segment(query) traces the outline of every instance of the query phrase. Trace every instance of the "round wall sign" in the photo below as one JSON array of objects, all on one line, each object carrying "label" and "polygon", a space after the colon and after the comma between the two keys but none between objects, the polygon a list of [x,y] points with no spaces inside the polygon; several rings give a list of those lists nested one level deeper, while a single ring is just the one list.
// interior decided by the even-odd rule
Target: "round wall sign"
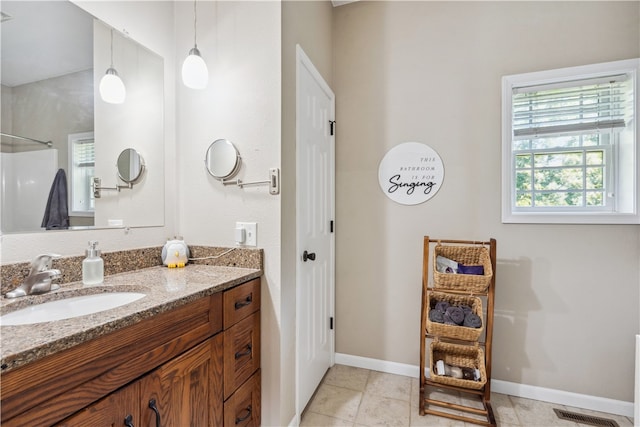
[{"label": "round wall sign", "polygon": [[444,167],[441,159],[437,152],[427,145],[415,142],[405,142],[394,147],[386,153],[379,166],[378,176],[380,186],[385,195],[395,202],[406,205],[413,205],[422,203],[433,197],[441,187],[444,177]]}]

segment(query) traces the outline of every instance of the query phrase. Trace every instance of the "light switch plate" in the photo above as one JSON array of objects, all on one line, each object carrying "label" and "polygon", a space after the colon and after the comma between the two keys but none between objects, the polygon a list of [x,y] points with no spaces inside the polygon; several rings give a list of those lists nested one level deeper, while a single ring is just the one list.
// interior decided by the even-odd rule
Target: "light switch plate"
[{"label": "light switch plate", "polygon": [[245,232],[245,237],[244,246],[257,246],[257,223],[253,222],[236,222],[236,228],[244,228]]}]

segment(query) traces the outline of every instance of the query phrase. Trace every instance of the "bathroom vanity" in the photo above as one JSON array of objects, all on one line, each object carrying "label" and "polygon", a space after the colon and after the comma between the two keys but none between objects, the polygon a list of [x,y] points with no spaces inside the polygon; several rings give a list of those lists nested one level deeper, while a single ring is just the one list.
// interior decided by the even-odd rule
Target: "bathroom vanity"
[{"label": "bathroom vanity", "polygon": [[[80,285],[62,290],[75,293],[121,291],[128,286],[148,294],[145,298],[117,309],[76,318],[32,325],[3,326],[1,422],[3,426],[177,426],[259,426],[260,420],[260,270],[198,265],[190,265],[183,269],[152,268],[107,277],[103,286],[87,288]],[[4,305],[3,312],[11,309]]]}]

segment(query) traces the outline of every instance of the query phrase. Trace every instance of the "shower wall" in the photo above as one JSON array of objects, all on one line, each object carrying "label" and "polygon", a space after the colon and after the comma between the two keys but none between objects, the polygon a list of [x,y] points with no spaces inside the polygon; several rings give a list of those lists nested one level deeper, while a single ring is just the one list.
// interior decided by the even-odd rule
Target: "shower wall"
[{"label": "shower wall", "polygon": [[2,234],[10,232],[42,231],[41,225],[50,189],[58,168],[58,149],[47,149],[36,151],[9,153],[0,153],[1,164],[0,169],[1,183],[0,194],[1,228]]}]

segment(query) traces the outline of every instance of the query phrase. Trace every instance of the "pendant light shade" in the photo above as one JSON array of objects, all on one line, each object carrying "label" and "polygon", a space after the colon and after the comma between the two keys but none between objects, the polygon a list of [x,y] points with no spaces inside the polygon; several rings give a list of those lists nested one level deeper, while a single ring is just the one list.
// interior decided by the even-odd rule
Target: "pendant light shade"
[{"label": "pendant light shade", "polygon": [[205,89],[208,83],[208,70],[205,62],[201,56],[197,47],[196,34],[197,13],[196,12],[196,1],[194,0],[194,46],[190,51],[182,66],[182,77],[184,85],[193,89]]},{"label": "pendant light shade", "polygon": [[100,82],[99,89],[101,97],[105,102],[115,104],[123,103],[126,97],[126,90],[124,84],[118,75],[117,71],[113,68],[109,68],[106,73],[102,78]]},{"label": "pendant light shade", "polygon": [[201,56],[197,47],[193,47],[190,51],[182,66],[182,75],[183,83],[188,87],[194,89],[205,89],[208,83],[208,70],[206,64]]},{"label": "pendant light shade", "polygon": [[113,28],[111,31],[111,66],[107,69],[106,73],[102,78],[100,82],[99,89],[101,97],[106,103],[119,104],[124,102],[126,97],[126,90],[123,82],[113,66]]}]

